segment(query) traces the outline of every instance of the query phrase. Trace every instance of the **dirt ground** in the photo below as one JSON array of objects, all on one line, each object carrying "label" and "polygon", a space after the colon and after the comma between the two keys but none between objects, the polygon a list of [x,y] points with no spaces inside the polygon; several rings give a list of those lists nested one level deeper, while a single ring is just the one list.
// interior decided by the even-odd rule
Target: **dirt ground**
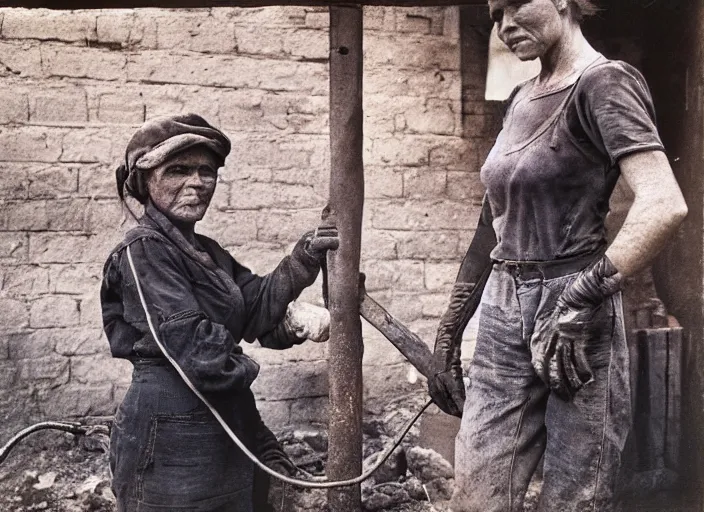
[{"label": "dirt ground", "polygon": [[[115,501],[109,487],[110,481],[107,459],[105,436],[99,436],[78,438],[70,434],[48,431],[42,431],[31,436],[17,446],[0,467],[0,512],[44,511],[51,512],[115,512]],[[693,512],[701,510],[678,493],[664,495],[645,496],[629,501],[625,508],[627,512]],[[447,512],[446,504],[420,499],[373,509],[391,512]],[[292,507],[296,510],[324,512],[325,492],[321,491],[297,492]],[[525,512],[535,512],[540,485],[537,481],[532,486],[526,498]],[[373,435],[365,438],[365,447],[384,445],[388,440],[383,436]],[[411,413],[399,415],[396,408],[390,430],[394,431]],[[284,443],[288,448],[292,447],[298,434],[289,432]],[[369,424],[376,430],[384,428],[384,421],[372,420]],[[326,434],[322,430],[318,441],[327,446]],[[319,452],[320,460],[324,462],[325,454]],[[375,411],[384,419],[383,411]],[[403,483],[407,478],[397,480]],[[412,431],[411,442],[415,438]]]},{"label": "dirt ground", "polygon": [[100,443],[87,442],[67,433],[44,431],[34,434],[16,447],[0,467],[0,510],[7,512],[44,511],[51,512],[115,512],[114,498],[109,488],[110,479],[107,461],[107,454],[103,452]]}]

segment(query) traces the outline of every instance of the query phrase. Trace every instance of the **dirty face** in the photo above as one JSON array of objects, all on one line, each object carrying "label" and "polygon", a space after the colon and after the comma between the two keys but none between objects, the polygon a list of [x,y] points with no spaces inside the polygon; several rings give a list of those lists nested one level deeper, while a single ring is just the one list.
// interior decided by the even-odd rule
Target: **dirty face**
[{"label": "dirty face", "polygon": [[515,55],[524,61],[536,59],[545,56],[563,36],[565,16],[569,16],[569,9],[568,0],[488,0],[491,19],[495,23],[499,37]]},{"label": "dirty face", "polygon": [[152,202],[166,217],[176,223],[194,223],[202,219],[207,209],[215,191],[219,162],[215,154],[203,146],[195,146],[179,153],[158,167],[152,170],[147,181],[147,189]]}]

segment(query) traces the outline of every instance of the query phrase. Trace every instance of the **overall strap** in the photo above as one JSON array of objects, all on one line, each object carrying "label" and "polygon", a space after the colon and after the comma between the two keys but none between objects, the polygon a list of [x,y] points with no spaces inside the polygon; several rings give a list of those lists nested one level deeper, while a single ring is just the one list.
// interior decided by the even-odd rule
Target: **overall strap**
[{"label": "overall strap", "polygon": [[582,71],[573,84],[569,86],[569,92],[549,117],[545,119],[541,125],[536,130],[531,137],[526,140],[512,146],[504,153],[507,155],[523,150],[546,132],[557,120],[563,112],[575,93],[579,82],[584,74],[590,69],[602,61],[606,61],[601,54],[597,58],[586,67]]}]

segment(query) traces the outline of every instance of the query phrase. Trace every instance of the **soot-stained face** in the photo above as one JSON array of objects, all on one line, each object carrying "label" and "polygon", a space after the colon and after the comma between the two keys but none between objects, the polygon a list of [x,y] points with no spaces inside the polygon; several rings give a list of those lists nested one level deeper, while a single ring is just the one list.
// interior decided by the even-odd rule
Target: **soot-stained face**
[{"label": "soot-stained face", "polygon": [[489,0],[490,15],[497,28],[498,36],[514,54],[524,61],[542,57],[553,48],[562,36],[564,29],[564,16],[569,16],[569,9],[568,0]]},{"label": "soot-stained face", "polygon": [[219,161],[216,155],[204,146],[194,146],[179,153],[151,171],[150,175],[147,181],[147,188],[152,202],[166,217],[176,223],[194,223],[202,219],[209,205],[215,191]]}]

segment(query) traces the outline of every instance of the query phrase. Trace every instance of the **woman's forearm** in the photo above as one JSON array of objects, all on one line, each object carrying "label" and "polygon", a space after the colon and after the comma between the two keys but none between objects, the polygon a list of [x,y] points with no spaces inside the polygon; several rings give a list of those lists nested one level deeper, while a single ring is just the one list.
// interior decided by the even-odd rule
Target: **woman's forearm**
[{"label": "woman's forearm", "polygon": [[623,276],[630,276],[646,267],[664,246],[687,214],[687,206],[664,153],[657,151],[650,151],[626,156],[620,162],[621,172],[635,194],[635,198],[623,225],[606,254],[614,265]]}]

